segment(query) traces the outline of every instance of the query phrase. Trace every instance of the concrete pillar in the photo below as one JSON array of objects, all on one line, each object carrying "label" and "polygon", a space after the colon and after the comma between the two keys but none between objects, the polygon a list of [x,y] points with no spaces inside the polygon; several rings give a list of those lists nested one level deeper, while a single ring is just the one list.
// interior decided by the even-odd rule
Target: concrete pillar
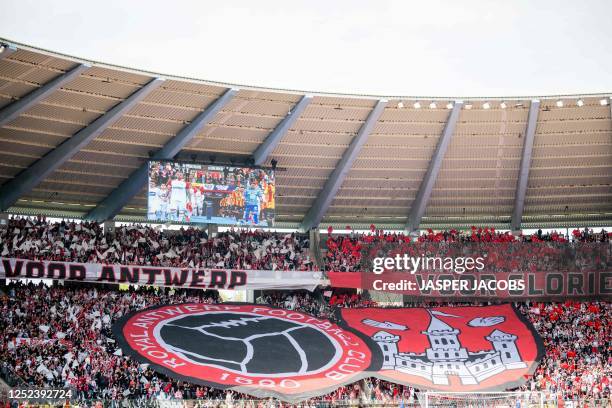
[{"label": "concrete pillar", "polygon": [[[5,230],[8,228],[9,215],[8,213],[0,212],[0,231]],[[2,287],[6,286],[6,279],[0,279],[0,287]]]},{"label": "concrete pillar", "polygon": [[367,293],[371,299],[375,301],[379,304],[384,305],[400,306],[404,305],[404,296],[403,294],[370,290]]},{"label": "concrete pillar", "polygon": [[114,234],[115,232],[115,222],[111,220],[110,220],[103,222],[104,233],[107,234]]},{"label": "concrete pillar", "polygon": [[309,246],[310,254],[311,258],[320,269],[322,266],[322,257],[320,244],[321,240],[319,228],[309,229],[309,240],[310,248]]},{"label": "concrete pillar", "polygon": [[218,232],[218,224],[207,224],[207,233],[209,238],[213,237],[214,234],[215,236]]}]

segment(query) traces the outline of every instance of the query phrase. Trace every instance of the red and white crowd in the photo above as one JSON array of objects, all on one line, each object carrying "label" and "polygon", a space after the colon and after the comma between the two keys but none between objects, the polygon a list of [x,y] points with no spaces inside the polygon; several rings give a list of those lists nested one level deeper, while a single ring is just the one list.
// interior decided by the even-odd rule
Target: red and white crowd
[{"label": "red and white crowd", "polygon": [[609,245],[612,233],[602,229],[599,233],[587,228],[573,230],[570,240],[564,235],[555,231],[544,233],[540,230],[532,235],[514,235],[509,232],[499,232],[492,228],[479,228],[473,227],[468,231],[434,231],[430,229],[416,237],[401,233],[387,233],[375,230],[372,225],[372,232],[366,234],[360,233],[334,234],[330,226],[325,244],[326,250],[324,264],[326,270],[333,271],[352,272],[372,270],[368,262],[375,257],[394,257],[397,253],[416,257],[426,254],[442,257],[453,256],[486,256],[485,268],[490,272],[530,271],[599,269],[610,266],[601,264],[612,259],[609,255]]},{"label": "red and white crowd", "polygon": [[[262,230],[232,229],[209,237],[205,230],[196,228],[183,228],[179,230],[162,230],[145,225],[126,225],[115,228],[114,233],[105,233],[101,225],[94,222],[47,222],[44,217],[28,218],[16,218],[9,220],[8,228],[0,229],[0,257],[93,263],[256,270],[318,270],[317,262],[310,253],[308,236],[296,233],[281,234]],[[476,255],[487,254],[487,268],[496,271],[565,269],[569,267],[599,269],[602,260],[600,243],[609,243],[612,232],[583,229],[572,230],[571,239],[555,231],[544,234],[541,230],[531,235],[513,235],[508,232],[499,232],[492,228],[471,228],[468,232],[455,230],[435,232],[430,229],[416,238],[400,233],[385,233],[375,230],[373,225],[371,234],[333,234],[331,226],[324,246],[326,250],[322,263],[324,269],[332,271],[355,271],[368,270],[367,260],[375,254],[385,253],[390,256],[399,251],[410,254],[435,253],[440,256],[451,256],[461,252],[463,257],[471,248]]]},{"label": "red and white crowd", "polygon": [[309,255],[309,242],[306,236],[295,234],[278,234],[261,230],[233,230],[218,233],[212,238],[203,229],[187,228],[179,230],[161,230],[144,225],[118,226],[113,233],[104,233],[102,226],[94,222],[47,222],[43,217],[31,218],[17,218],[9,220],[8,228],[0,231],[0,256],[28,259],[115,264],[136,264],[140,265],[259,270],[311,270],[317,268]]},{"label": "red and white crowd", "polygon": [[[184,290],[141,288],[137,290],[120,291],[93,286],[68,287],[12,283],[2,289],[7,292],[0,296],[0,374],[11,385],[27,384],[39,387],[69,387],[75,389],[80,399],[89,400],[151,399],[156,400],[169,400],[198,399],[225,402],[229,399],[252,399],[252,397],[234,392],[220,390],[171,379],[122,354],[111,332],[111,326],[114,321],[129,312],[160,304],[191,302],[217,303],[219,299],[215,291]],[[295,293],[272,292],[261,297],[258,302],[327,317],[331,317],[331,307],[326,303],[305,292]],[[355,392],[360,385],[350,385],[315,400],[324,401],[347,400],[362,396]],[[352,296],[346,305],[363,306],[370,304],[358,296]],[[376,396],[388,395],[379,390]]]},{"label": "red and white crowd", "polygon": [[[80,398],[90,400],[101,399],[116,400],[125,398],[166,400],[171,399],[202,399],[225,402],[229,399],[253,399],[248,396],[170,379],[123,355],[111,333],[111,324],[126,313],[155,305],[188,302],[219,302],[216,292],[207,291],[140,288],[136,290],[121,291],[93,286],[68,287],[60,286],[48,287],[11,283],[0,297],[0,374],[13,386],[17,380],[38,387],[73,387]],[[519,310],[527,316],[543,338],[546,352],[535,374],[527,379],[525,390],[544,391],[546,395],[573,400],[600,400],[610,398],[612,371],[612,304],[603,302],[554,303],[518,304]],[[305,293],[270,292],[260,296],[258,302],[308,313],[321,317],[333,318],[332,307],[359,307],[376,306],[373,302],[354,293],[317,295]],[[397,385],[376,379],[368,379],[342,388],[312,401],[414,401],[416,391],[410,387]]]},{"label": "red and white crowd", "polygon": [[[118,400],[126,398],[145,400],[177,400],[196,399],[214,404],[253,398],[230,391],[223,391],[171,379],[123,355],[111,333],[111,324],[126,313],[155,305],[189,302],[220,302],[215,291],[141,288],[122,291],[94,285],[40,286],[11,283],[0,288],[0,362],[0,375],[12,385],[15,380],[39,387],[73,387],[83,400]],[[164,231],[141,225],[117,227],[113,234],[106,234],[98,223],[49,222],[39,217],[11,219],[7,229],[0,230],[0,256],[61,261],[250,269],[310,270],[317,266],[310,258],[308,237],[297,234],[278,234],[256,230],[232,230],[209,237],[203,230],[188,228],[177,231]],[[543,339],[547,352],[534,374],[521,389],[544,392],[556,398],[591,401],[610,399],[612,372],[612,304],[608,302],[568,302],[564,303],[519,303],[518,308],[533,324]],[[574,230],[569,239],[558,233],[517,236],[474,227],[466,233],[453,230],[442,232],[427,231],[414,242],[406,235],[385,233],[333,235],[330,230],[324,263],[327,270],[352,271],[362,267],[363,252],[373,249],[379,251],[389,244],[432,246],[429,250],[439,250],[441,242],[462,244],[479,243],[491,244],[512,243],[514,250],[536,259],[555,245],[572,245],[576,243],[610,242],[610,233],[604,231]],[[333,319],[334,307],[374,307],[376,303],[352,291],[339,292],[329,288],[313,292],[263,292],[257,302]],[[314,404],[325,402],[352,401],[414,402],[418,390],[377,379],[365,379],[308,402]],[[259,400],[251,406],[269,406],[268,400]],[[490,251],[491,257],[502,254]]]},{"label": "red and white crowd", "polygon": [[528,390],[544,391],[550,394],[557,394],[569,399],[587,399],[596,400],[609,399],[612,386],[612,304],[608,302],[566,302],[564,303],[552,303],[520,304],[520,310],[527,316],[542,337],[546,350],[545,354],[535,373],[524,388]]}]

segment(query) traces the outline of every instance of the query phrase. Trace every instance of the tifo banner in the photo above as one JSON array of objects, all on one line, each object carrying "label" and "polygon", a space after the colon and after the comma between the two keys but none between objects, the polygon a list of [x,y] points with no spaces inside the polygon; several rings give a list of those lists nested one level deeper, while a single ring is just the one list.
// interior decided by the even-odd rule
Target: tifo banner
[{"label": "tifo banner", "polygon": [[357,331],[369,340],[370,346],[378,351],[373,365],[379,368],[375,376],[394,382],[413,386],[418,389],[429,389],[458,392],[469,391],[502,391],[518,387],[524,383],[526,376],[532,375],[544,352],[543,344],[533,326],[509,304],[492,306],[421,308],[400,308],[384,309],[378,308],[340,309],[341,325]]},{"label": "tifo banner", "polygon": [[481,272],[475,271],[458,274],[419,271],[415,273],[405,272],[386,272],[379,274],[371,272],[327,272],[331,286],[338,288],[357,288],[387,292],[400,293],[416,300],[424,298],[454,300],[482,299],[535,300],[545,301],[573,299],[612,299],[612,271],[582,271],[572,272],[568,271],[552,272]]},{"label": "tifo banner", "polygon": [[238,304],[234,305],[180,304],[143,310],[127,316],[115,323],[113,330],[122,350],[142,362],[151,364],[152,368],[177,379],[224,389],[228,388],[259,397],[273,396],[289,401],[295,401],[331,392],[341,385],[359,380],[370,367],[372,359],[370,347],[359,336],[328,321],[297,312],[258,305]]},{"label": "tifo banner", "polygon": [[181,304],[160,306],[132,313],[115,323],[113,331],[123,351],[156,370],[174,378],[224,389],[230,389],[259,397],[273,396],[289,402],[294,402],[328,393],[343,385],[373,376],[423,389],[462,391],[503,390],[521,385],[527,375],[532,374],[543,353],[541,341],[532,326],[509,305],[453,308],[337,309],[339,325],[299,312],[252,304]]},{"label": "tifo banner", "polygon": [[321,272],[292,271],[204,269],[123,265],[107,265],[95,263],[81,263],[27,260],[10,258],[0,258],[0,279],[9,278],[37,278],[104,283],[116,283],[163,286],[182,288],[220,289],[230,290],[235,289],[306,289],[312,291],[321,283]]}]

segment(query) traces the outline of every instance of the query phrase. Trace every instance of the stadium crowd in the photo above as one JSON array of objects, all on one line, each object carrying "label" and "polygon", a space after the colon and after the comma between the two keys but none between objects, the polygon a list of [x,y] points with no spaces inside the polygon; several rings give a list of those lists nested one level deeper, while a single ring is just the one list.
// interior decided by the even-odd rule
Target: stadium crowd
[{"label": "stadium crowd", "polygon": [[372,225],[372,232],[367,234],[360,233],[334,234],[330,226],[325,244],[326,250],[324,263],[326,270],[349,272],[372,270],[371,260],[375,257],[394,257],[397,253],[417,257],[427,254],[435,257],[482,256],[486,259],[485,270],[499,272],[563,270],[595,270],[612,266],[609,245],[612,233],[602,229],[599,233],[587,228],[572,230],[571,239],[555,231],[544,233],[540,230],[530,235],[514,235],[507,231],[499,232],[492,228],[479,228],[473,227],[468,231],[449,230],[436,232],[430,229],[416,237],[400,233],[388,233],[377,231]]},{"label": "stadium crowd", "polygon": [[[126,313],[159,304],[171,304],[187,302],[218,303],[219,299],[216,292],[210,291],[141,288],[120,291],[93,286],[66,287],[25,284],[16,281],[4,288],[5,294],[0,296],[0,374],[11,385],[27,384],[40,387],[69,387],[75,390],[80,400],[152,399],[165,400],[197,399],[223,403],[238,399],[254,399],[247,395],[173,380],[122,354],[111,332],[111,324]],[[319,300],[306,292],[289,293],[271,292],[258,299],[259,303],[301,311],[321,317],[332,317],[332,309],[328,303]],[[361,383],[342,387],[327,395],[311,401],[335,401],[365,398]],[[405,391],[403,386],[385,385],[376,379],[372,393],[378,400],[398,398],[398,390]],[[372,303],[357,295],[344,300],[351,306],[364,306]],[[261,400],[257,406],[270,406]]]},{"label": "stadium crowd", "polygon": [[[112,322],[129,312],[160,304],[191,302],[215,303],[220,301],[217,293],[191,290],[139,288],[121,291],[100,286],[38,286],[12,283],[0,292],[0,373],[3,377],[42,387],[72,386],[81,398],[118,400],[124,398],[170,400],[192,399],[207,400],[213,404],[253,398],[233,391],[223,391],[171,379],[123,355],[110,330]],[[279,234],[257,230],[230,230],[210,237],[202,229],[186,228],[176,231],[163,231],[145,225],[118,226],[113,233],[105,232],[99,223],[49,222],[43,217],[10,219],[7,229],[0,230],[0,256],[43,260],[164,266],[252,269],[316,270],[316,263],[310,257],[308,237],[297,234]],[[364,256],[400,248],[408,253],[420,254],[422,250],[444,256],[456,248],[468,249],[473,245],[484,251],[497,271],[523,267],[545,270],[562,266],[553,260],[560,252],[581,268],[610,267],[609,247],[610,235],[607,231],[574,230],[569,238],[554,232],[520,236],[474,227],[466,233],[454,230],[439,232],[427,231],[414,240],[406,235],[373,231],[369,234],[328,234],[324,264],[327,270],[347,271],[362,270]],[[522,388],[570,399],[610,399],[612,372],[612,304],[604,302],[518,303],[519,309],[534,325],[544,340],[546,353],[536,372]],[[314,292],[265,292],[256,300],[261,303],[303,312],[334,320],[334,307],[374,307],[376,303],[354,292],[327,288]],[[344,387],[310,402],[358,401],[414,402],[417,390],[377,379],[367,379]],[[525,264],[508,264],[508,259],[525,257]],[[252,406],[270,406],[263,399]],[[596,248],[608,250],[603,256]],[[572,250],[581,245],[581,252]]]},{"label": "stadium crowd", "polygon": [[569,399],[582,399],[599,400],[610,397],[612,386],[612,304],[608,302],[596,302],[590,303],[569,301],[564,303],[544,303],[528,304],[524,303],[519,305],[521,312],[527,316],[541,336],[545,346],[546,352],[535,373],[524,387],[525,390],[544,391],[549,394],[557,394]]},{"label": "stadium crowd", "polygon": [[[12,258],[110,264],[131,264],[155,266],[261,270],[318,270],[317,261],[310,256],[308,236],[296,233],[282,234],[261,230],[233,229],[209,237],[205,230],[191,227],[178,230],[162,230],[146,225],[125,225],[115,228],[114,232],[104,232],[100,224],[93,222],[49,222],[41,216],[33,218],[12,218],[7,228],[0,230],[0,256]],[[343,271],[371,270],[368,260],[376,256],[394,256],[395,252],[418,256],[426,252],[440,257],[453,256],[468,256],[470,249],[476,256],[486,256],[486,271],[505,271],[528,270],[532,271],[600,269],[610,266],[610,247],[600,243],[609,243],[612,233],[603,230],[596,232],[587,228],[574,230],[569,238],[555,231],[547,233],[539,232],[529,235],[513,235],[508,232],[499,232],[492,228],[473,228],[465,233],[455,230],[435,232],[430,229],[416,238],[400,233],[384,233],[373,228],[371,234],[333,234],[330,226],[325,244],[326,252],[321,262],[324,270]]]},{"label": "stadium crowd", "polygon": [[[11,384],[20,381],[39,387],[73,387],[81,399],[92,400],[101,399],[116,400],[124,398],[167,400],[198,399],[220,403],[252,397],[234,392],[227,392],[171,379],[123,355],[111,333],[111,324],[126,313],[155,305],[188,302],[217,303],[219,299],[216,292],[206,291],[144,288],[121,291],[93,286],[56,286],[10,283],[0,297],[0,373]],[[544,340],[546,353],[536,372],[521,389],[539,391],[565,399],[585,399],[598,400],[610,397],[612,369],[612,304],[603,302],[518,304],[519,310],[529,318]],[[324,294],[270,292],[261,296],[257,302],[309,313],[321,317],[333,318],[333,306],[354,307],[375,306],[373,302],[357,294],[337,294],[324,289]],[[316,398],[310,402],[362,401],[409,402],[415,400],[416,390],[377,379],[368,379],[342,387],[327,395]],[[260,400],[255,406],[267,406]]]},{"label": "stadium crowd", "polygon": [[204,230],[195,228],[184,228],[180,230],[161,230],[143,225],[119,226],[111,233],[104,233],[102,226],[94,222],[49,222],[43,217],[30,218],[13,218],[6,229],[0,231],[0,257],[91,263],[148,265],[152,266],[187,267],[257,270],[316,270],[316,264],[310,259],[308,238],[298,234],[278,234],[261,230],[230,230],[211,237]]}]

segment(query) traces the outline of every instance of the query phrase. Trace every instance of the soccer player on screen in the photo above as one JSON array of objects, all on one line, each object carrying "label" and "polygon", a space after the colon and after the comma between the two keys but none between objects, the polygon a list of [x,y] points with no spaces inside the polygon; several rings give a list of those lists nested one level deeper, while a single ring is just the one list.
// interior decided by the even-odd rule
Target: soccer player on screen
[{"label": "soccer player on screen", "polygon": [[159,219],[159,199],[158,201],[159,193],[159,188],[156,184],[155,180],[151,177],[150,179],[148,193],[148,219]]},{"label": "soccer player on screen", "polygon": [[258,185],[257,180],[252,179],[250,184],[244,191],[244,195],[245,209],[243,219],[245,221],[249,221],[255,225],[259,224],[259,220],[260,204],[263,199],[263,193],[261,189]]},{"label": "soccer player on screen", "polygon": [[155,219],[159,219],[159,203],[158,199],[159,191],[159,184],[158,180],[159,176],[159,164],[154,162],[151,166],[149,174],[148,202],[148,218],[151,219],[158,217]]},{"label": "soccer player on screen", "polygon": [[171,181],[171,218],[175,221],[178,214],[178,220],[183,220],[185,216],[186,207],[187,199],[187,184],[183,177],[183,173],[177,170],[176,178]]},{"label": "soccer player on screen", "polygon": [[196,216],[203,216],[203,197],[202,190],[203,192],[203,187],[192,184],[191,191],[191,199],[193,210]]},{"label": "soccer player on screen", "polygon": [[197,196],[197,190],[198,188],[193,185],[193,183],[192,182],[189,188],[189,197],[192,214],[193,215],[194,213],[197,217],[199,215],[197,209],[198,211]]},{"label": "soccer player on screen", "polygon": [[157,219],[164,220],[168,219],[168,209],[170,201],[170,191],[167,184],[161,184],[159,191],[159,215]]},{"label": "soccer player on screen", "polygon": [[275,207],[275,186],[273,177],[269,177],[266,175],[263,182],[264,200],[263,212],[265,219],[271,223],[274,217]]}]

